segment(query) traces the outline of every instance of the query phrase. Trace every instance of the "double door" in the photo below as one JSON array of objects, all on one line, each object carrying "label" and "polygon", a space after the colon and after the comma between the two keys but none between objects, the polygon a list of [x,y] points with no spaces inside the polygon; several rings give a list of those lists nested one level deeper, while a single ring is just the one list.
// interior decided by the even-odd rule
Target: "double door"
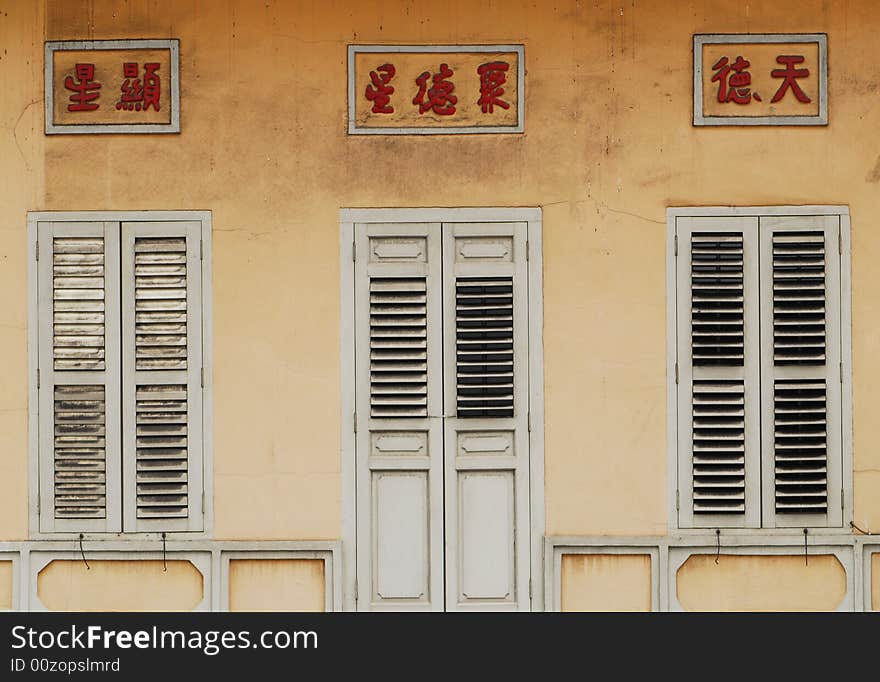
[{"label": "double door", "polygon": [[357,610],[530,610],[529,436],[527,222],[501,223],[408,223],[355,225],[356,448]]}]

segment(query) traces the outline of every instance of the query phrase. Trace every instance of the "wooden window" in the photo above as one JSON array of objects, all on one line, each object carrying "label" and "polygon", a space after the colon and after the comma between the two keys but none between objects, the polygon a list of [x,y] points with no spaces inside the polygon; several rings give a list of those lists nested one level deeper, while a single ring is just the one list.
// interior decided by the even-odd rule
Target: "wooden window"
[{"label": "wooden window", "polygon": [[202,223],[198,221],[79,221],[37,220],[35,249],[37,344],[37,447],[39,532],[204,531],[203,382]]},{"label": "wooden window", "polygon": [[847,418],[843,397],[844,369],[843,310],[849,294],[841,288],[843,214],[792,215],[771,211],[757,214],[683,215],[673,216],[675,277],[675,359],[677,452],[677,526],[682,527],[842,527],[846,492],[844,423]]}]

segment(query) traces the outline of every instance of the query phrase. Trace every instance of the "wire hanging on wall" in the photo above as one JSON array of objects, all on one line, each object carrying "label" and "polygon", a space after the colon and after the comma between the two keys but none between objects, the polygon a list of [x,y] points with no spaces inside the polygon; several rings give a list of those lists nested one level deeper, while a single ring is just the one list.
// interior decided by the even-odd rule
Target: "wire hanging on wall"
[{"label": "wire hanging on wall", "polygon": [[804,537],[804,547],[805,565],[808,566],[808,547],[807,543],[808,529],[803,529]]},{"label": "wire hanging on wall", "polygon": [[79,535],[79,546],[81,554],[82,559],[87,569],[90,570],[90,567],[87,561],[84,553],[83,544],[84,535],[81,532]]}]

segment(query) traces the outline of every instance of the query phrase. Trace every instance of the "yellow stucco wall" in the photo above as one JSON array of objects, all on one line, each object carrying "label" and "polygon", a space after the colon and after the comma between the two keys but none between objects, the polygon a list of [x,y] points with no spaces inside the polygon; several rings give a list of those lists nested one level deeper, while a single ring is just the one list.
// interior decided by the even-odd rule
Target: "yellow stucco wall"
[{"label": "yellow stucco wall", "polygon": [[26,212],[45,203],[44,178],[45,166],[42,103],[43,3],[4,0],[0,5],[0,82],[4,91],[0,101],[0,247],[0,291],[3,295],[3,314],[0,320],[0,357],[4,358],[0,378],[0,522],[0,538],[7,540],[27,538],[28,500],[28,420],[27,325],[28,321]]},{"label": "yellow stucco wall", "polygon": [[[782,0],[745,6],[716,0],[690,0],[685,11],[669,12],[669,2],[509,2],[502,4],[433,0],[415,4],[381,0],[347,3],[228,0],[63,0],[3,0],[0,24],[2,99],[0,103],[0,203],[0,285],[6,304],[0,326],[0,354],[10,360],[0,379],[0,499],[0,538],[27,535],[26,209],[211,209],[214,219],[215,535],[220,538],[336,538],[340,536],[338,208],[349,206],[542,206],[544,223],[546,442],[546,531],[550,534],[653,534],[666,532],[665,209],[672,204],[849,204],[853,218],[855,520],[861,527],[880,528],[880,422],[872,417],[871,378],[878,372],[880,289],[872,281],[880,237],[873,225],[880,174],[874,113],[880,62],[875,57],[876,3],[871,0]],[[518,136],[346,136],[346,45],[351,42],[526,44],[526,134]],[[40,107],[43,39],[176,37],[181,40],[182,134],[150,136],[43,136]],[[828,32],[831,124],[825,128],[694,129],[691,124],[691,37],[694,32]]]},{"label": "yellow stucco wall", "polygon": [[163,571],[163,562],[159,560],[89,560],[89,570],[80,560],[54,560],[39,572],[37,586],[38,598],[47,609],[55,611],[190,611],[203,600],[203,576],[190,561],[170,560],[166,562],[167,571]]},{"label": "yellow stucco wall", "polygon": [[13,565],[11,561],[0,561],[0,610],[5,609],[11,609],[13,604],[13,592],[14,588]]},{"label": "yellow stucco wall", "polygon": [[561,573],[561,611],[650,611],[652,603],[651,555],[603,554],[571,554],[562,556]]},{"label": "yellow stucco wall", "polygon": [[324,562],[318,560],[278,559],[232,559],[229,568],[229,611],[324,611],[325,600]]},{"label": "yellow stucco wall", "polygon": [[846,592],[846,571],[834,555],[810,556],[807,564],[802,556],[755,556],[722,554],[716,566],[714,555],[692,555],[679,569],[677,575],[678,600],[687,611],[834,611],[840,604]]}]

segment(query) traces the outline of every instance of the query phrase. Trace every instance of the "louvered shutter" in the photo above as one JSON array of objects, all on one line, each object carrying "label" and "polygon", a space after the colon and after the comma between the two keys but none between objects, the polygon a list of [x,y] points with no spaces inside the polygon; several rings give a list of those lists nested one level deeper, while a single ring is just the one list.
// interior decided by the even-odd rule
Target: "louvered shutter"
[{"label": "louvered shutter", "polygon": [[678,257],[676,261],[677,294],[678,454],[679,527],[700,527],[758,527],[760,523],[760,417],[758,259],[757,217],[678,217],[676,223]]},{"label": "louvered shutter", "polygon": [[443,225],[444,275],[445,471],[447,610],[530,610],[529,557],[528,324],[527,223],[455,224]]},{"label": "louvered shutter", "polygon": [[203,531],[202,346],[201,223],[181,222],[127,222],[122,224],[122,293],[123,421],[125,428],[123,444],[124,522],[125,531]]},{"label": "louvered shutter", "polygon": [[764,527],[840,526],[842,522],[841,495],[842,483],[841,376],[839,216],[805,216],[760,218],[761,247],[762,355],[762,427]]},{"label": "louvered shutter", "polygon": [[114,222],[40,223],[37,228],[38,250],[39,423],[38,427],[40,531],[44,532],[121,531],[119,356],[119,224]]},{"label": "louvered shutter", "polygon": [[356,224],[355,313],[357,521],[358,551],[368,554],[358,559],[358,610],[443,610],[443,515],[441,367],[441,265],[440,232],[438,224]]}]

